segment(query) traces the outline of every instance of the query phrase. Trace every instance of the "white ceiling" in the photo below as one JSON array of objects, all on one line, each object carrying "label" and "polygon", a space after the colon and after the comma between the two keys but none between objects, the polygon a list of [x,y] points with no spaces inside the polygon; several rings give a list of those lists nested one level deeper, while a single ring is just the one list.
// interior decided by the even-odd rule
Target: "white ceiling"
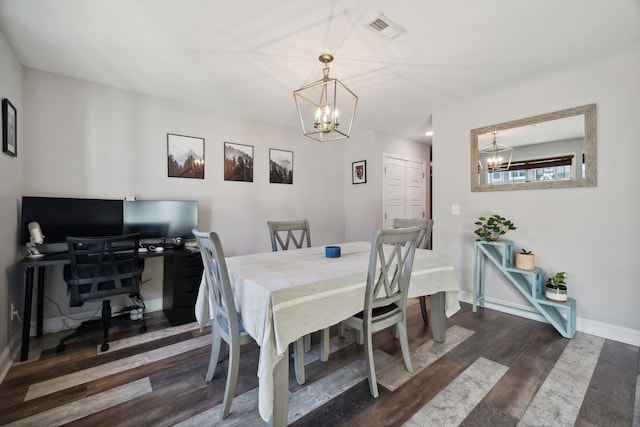
[{"label": "white ceiling", "polygon": [[[0,0],[0,27],[23,66],[225,111],[299,128],[292,91],[322,76],[322,65],[317,58],[323,52],[334,54],[331,76],[336,77],[360,97],[352,135],[365,129],[381,130],[424,142],[432,111],[441,105],[530,80],[635,45],[640,49],[640,0],[332,0],[244,0],[237,1],[189,0]],[[406,30],[406,34],[389,41],[370,30],[367,24],[382,13]]]}]

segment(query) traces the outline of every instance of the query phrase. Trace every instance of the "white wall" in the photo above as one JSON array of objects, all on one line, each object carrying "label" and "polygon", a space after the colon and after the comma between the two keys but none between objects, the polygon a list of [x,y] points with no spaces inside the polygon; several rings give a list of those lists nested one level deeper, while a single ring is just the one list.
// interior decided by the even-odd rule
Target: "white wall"
[{"label": "white wall", "polygon": [[[9,367],[5,362],[12,359],[11,348],[8,344],[12,337],[17,337],[17,333],[20,329],[20,324],[18,320],[10,321],[10,303],[16,303],[21,309],[24,292],[21,286],[9,286],[9,284],[18,282],[22,277],[15,263],[20,260],[22,255],[17,247],[18,236],[16,226],[18,220],[24,158],[23,149],[23,131],[22,68],[4,36],[0,31],[0,99],[8,98],[17,110],[17,151],[18,157],[12,157],[0,152],[0,268],[2,275],[0,281],[0,378],[4,377],[4,367]],[[2,139],[0,130],[0,140]]]},{"label": "white wall", "polygon": [[[403,157],[425,162],[428,171],[430,159],[430,146],[421,142],[412,141],[382,132],[369,133],[350,138],[346,146],[345,167],[350,171],[353,162],[362,160],[366,160],[367,172],[367,184],[348,185],[345,194],[345,211],[346,241],[370,240],[373,232],[376,228],[383,227],[383,153],[398,155]],[[425,183],[426,217],[430,217],[429,205],[430,191],[429,186],[430,178],[427,172]],[[346,179],[351,183],[351,172]]]},{"label": "white wall", "polygon": [[[139,199],[195,199],[199,201],[199,229],[218,231],[228,256],[271,250],[266,221],[309,218],[313,245],[336,243],[345,240],[344,209],[346,178],[350,179],[343,169],[344,141],[319,143],[303,136],[298,129],[279,126],[47,73],[24,69],[25,121],[30,124],[25,130],[23,156],[30,168],[24,179],[23,195],[112,198],[134,195]],[[205,180],[167,178],[167,132],[205,138]],[[223,181],[223,145],[225,141],[254,146],[254,183]],[[269,147],[294,151],[294,185],[269,184]],[[95,310],[88,306],[77,309],[68,308],[66,289],[59,270],[53,268],[48,276],[47,295],[59,304],[64,312],[74,313]],[[162,264],[160,260],[149,260],[145,269],[144,297],[148,300],[161,298]],[[60,315],[53,303],[45,301],[45,318],[56,318]]]},{"label": "white wall", "polygon": [[[640,234],[640,174],[635,172],[640,158],[640,51],[635,49],[619,52],[587,64],[579,64],[571,71],[543,77],[526,85],[497,91],[493,94],[440,109],[433,114],[434,136],[433,148],[434,214],[434,248],[449,252],[459,272],[462,290],[470,294],[474,239],[473,224],[478,216],[498,213],[512,220],[519,229],[504,236],[514,241],[517,248],[524,247],[535,250],[537,264],[547,272],[568,271],[569,295],[577,300],[578,329],[640,345],[640,289],[637,245]],[[597,103],[597,186],[587,188],[508,191],[474,193],[470,191],[469,163],[470,129],[591,103]],[[526,306],[526,301],[510,288],[506,280],[492,273],[488,278],[487,298]],[[460,204],[460,216],[451,216],[451,204]]]},{"label": "white wall", "polygon": [[[346,141],[319,143],[304,137],[297,128],[288,128],[83,81],[29,69],[22,70],[13,56],[8,55],[17,68],[16,79],[16,99],[19,112],[19,124],[28,123],[19,134],[20,158],[2,158],[2,173],[8,176],[0,185],[11,200],[2,206],[2,219],[4,224],[18,224],[17,205],[22,195],[41,196],[116,198],[133,195],[141,199],[195,199],[199,201],[200,229],[214,229],[220,234],[227,254],[234,255],[271,250],[266,225],[267,220],[309,218],[313,246],[370,238],[374,228],[380,225],[382,152],[399,153],[415,152],[417,143],[383,135],[384,144],[377,143],[374,132],[365,132]],[[167,178],[167,132],[205,138],[205,180]],[[45,306],[45,332],[73,326],[99,308],[95,303],[79,308],[69,308],[60,266],[48,269]],[[254,146],[254,183],[223,181],[223,145],[225,141]],[[24,248],[19,246],[15,227],[5,227],[10,237],[2,235],[4,252],[10,247],[10,257],[2,259],[10,287],[16,295],[11,300],[22,302],[23,272],[15,269],[15,262],[25,255]],[[268,155],[269,147],[294,151],[294,185],[272,184],[268,182]],[[143,293],[153,310],[161,307],[162,259],[151,259],[146,262]],[[351,185],[351,162],[367,159],[368,184]],[[15,340],[14,351],[18,350],[20,331],[17,325],[12,332],[0,337],[0,347],[8,352],[10,339]],[[9,310],[3,305],[0,309],[0,326]],[[23,173],[21,168],[23,162],[30,166]],[[4,163],[19,167],[5,168]]]}]

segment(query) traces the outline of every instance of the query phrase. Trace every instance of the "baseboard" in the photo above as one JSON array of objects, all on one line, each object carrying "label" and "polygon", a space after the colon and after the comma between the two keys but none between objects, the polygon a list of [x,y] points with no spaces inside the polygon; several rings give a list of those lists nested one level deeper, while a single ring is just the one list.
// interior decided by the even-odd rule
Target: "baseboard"
[{"label": "baseboard", "polygon": [[[576,317],[576,330],[588,334],[640,347],[640,330],[633,329],[587,319]],[[546,323],[550,323],[531,306],[514,303],[498,299],[485,297],[485,307],[495,310]],[[460,291],[459,296],[459,300],[471,304],[473,300],[471,292]]]},{"label": "baseboard", "polygon": [[8,344],[0,355],[0,383],[2,383],[12,364],[18,354],[21,343],[21,334],[18,332],[13,336]]}]

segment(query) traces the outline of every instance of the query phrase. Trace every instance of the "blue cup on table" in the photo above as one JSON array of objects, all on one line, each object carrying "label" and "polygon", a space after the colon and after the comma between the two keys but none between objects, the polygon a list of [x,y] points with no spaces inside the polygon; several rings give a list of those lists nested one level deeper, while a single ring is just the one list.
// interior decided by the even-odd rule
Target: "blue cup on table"
[{"label": "blue cup on table", "polygon": [[341,247],[339,246],[326,246],[325,249],[325,253],[326,257],[331,258],[335,258],[340,257],[341,253]]}]

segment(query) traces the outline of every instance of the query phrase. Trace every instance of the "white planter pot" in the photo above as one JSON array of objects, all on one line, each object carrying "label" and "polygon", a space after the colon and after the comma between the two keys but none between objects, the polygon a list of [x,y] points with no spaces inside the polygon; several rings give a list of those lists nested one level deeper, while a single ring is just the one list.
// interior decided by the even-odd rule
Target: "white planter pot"
[{"label": "white planter pot", "polygon": [[552,288],[545,285],[545,297],[550,300],[558,302],[567,302],[567,287],[564,285],[559,285],[558,288]]}]

